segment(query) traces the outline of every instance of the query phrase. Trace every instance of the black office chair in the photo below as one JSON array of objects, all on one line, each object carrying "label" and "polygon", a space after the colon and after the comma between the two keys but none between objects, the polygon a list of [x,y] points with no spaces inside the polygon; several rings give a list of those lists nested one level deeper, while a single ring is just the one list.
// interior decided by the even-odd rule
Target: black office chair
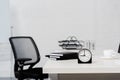
[{"label": "black office chair", "polygon": [[120,53],[120,45],[119,43],[118,53]]},{"label": "black office chair", "polygon": [[[30,37],[18,36],[20,37],[10,37],[10,39],[9,39],[14,55],[15,60],[14,69],[14,73],[16,78],[18,78],[18,80],[22,80],[28,78],[32,78],[37,80],[38,79],[43,80],[44,78],[48,78],[48,74],[43,74],[43,72],[42,67],[36,68],[34,68],[32,67],[40,61],[40,55],[37,47],[33,39]],[[25,68],[27,67],[28,65],[28,68]],[[24,67],[25,65],[26,67]]]}]

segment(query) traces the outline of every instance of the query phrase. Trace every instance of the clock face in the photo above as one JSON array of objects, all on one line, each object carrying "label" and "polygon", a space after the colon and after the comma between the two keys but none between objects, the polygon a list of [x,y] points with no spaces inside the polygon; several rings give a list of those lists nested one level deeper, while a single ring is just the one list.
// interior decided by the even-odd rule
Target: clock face
[{"label": "clock face", "polygon": [[90,51],[91,50],[85,49],[84,49],[80,51],[78,55],[78,57],[81,62],[86,62],[90,61],[91,57],[92,59],[92,55]]}]

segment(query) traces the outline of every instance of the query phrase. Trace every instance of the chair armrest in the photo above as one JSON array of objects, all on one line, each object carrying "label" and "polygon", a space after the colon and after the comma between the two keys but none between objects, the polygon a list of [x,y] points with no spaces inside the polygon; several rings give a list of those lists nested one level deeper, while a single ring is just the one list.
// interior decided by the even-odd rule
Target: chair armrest
[{"label": "chair armrest", "polygon": [[15,61],[20,62],[20,64],[24,64],[25,61],[29,61],[33,59],[29,58],[20,58]]},{"label": "chair armrest", "polygon": [[29,61],[33,59],[30,58],[21,58],[17,59],[17,61]]}]

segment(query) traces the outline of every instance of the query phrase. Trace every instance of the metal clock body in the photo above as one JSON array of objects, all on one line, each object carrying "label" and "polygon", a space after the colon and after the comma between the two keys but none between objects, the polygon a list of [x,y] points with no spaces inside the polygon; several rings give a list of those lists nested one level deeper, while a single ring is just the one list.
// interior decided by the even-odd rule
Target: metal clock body
[{"label": "metal clock body", "polygon": [[79,51],[78,56],[78,63],[92,63],[92,54],[90,50],[88,49],[83,49]]}]

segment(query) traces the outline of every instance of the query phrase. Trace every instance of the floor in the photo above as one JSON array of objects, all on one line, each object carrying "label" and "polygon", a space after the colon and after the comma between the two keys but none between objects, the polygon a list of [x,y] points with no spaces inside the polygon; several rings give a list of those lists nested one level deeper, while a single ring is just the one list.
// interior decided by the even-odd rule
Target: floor
[{"label": "floor", "polygon": [[0,78],[0,80],[17,80],[14,78]]},{"label": "floor", "polygon": [[[0,80],[16,80],[18,79],[12,78],[0,78]],[[46,80],[51,80],[49,79],[43,79]],[[31,80],[35,80],[33,79],[28,79]]]},{"label": "floor", "polygon": [[[11,68],[11,62],[9,61],[1,61],[0,64],[0,78],[3,77],[3,78],[6,77],[4,78],[9,77],[11,76],[13,72],[13,68]],[[1,78],[0,80],[2,80]]]}]

